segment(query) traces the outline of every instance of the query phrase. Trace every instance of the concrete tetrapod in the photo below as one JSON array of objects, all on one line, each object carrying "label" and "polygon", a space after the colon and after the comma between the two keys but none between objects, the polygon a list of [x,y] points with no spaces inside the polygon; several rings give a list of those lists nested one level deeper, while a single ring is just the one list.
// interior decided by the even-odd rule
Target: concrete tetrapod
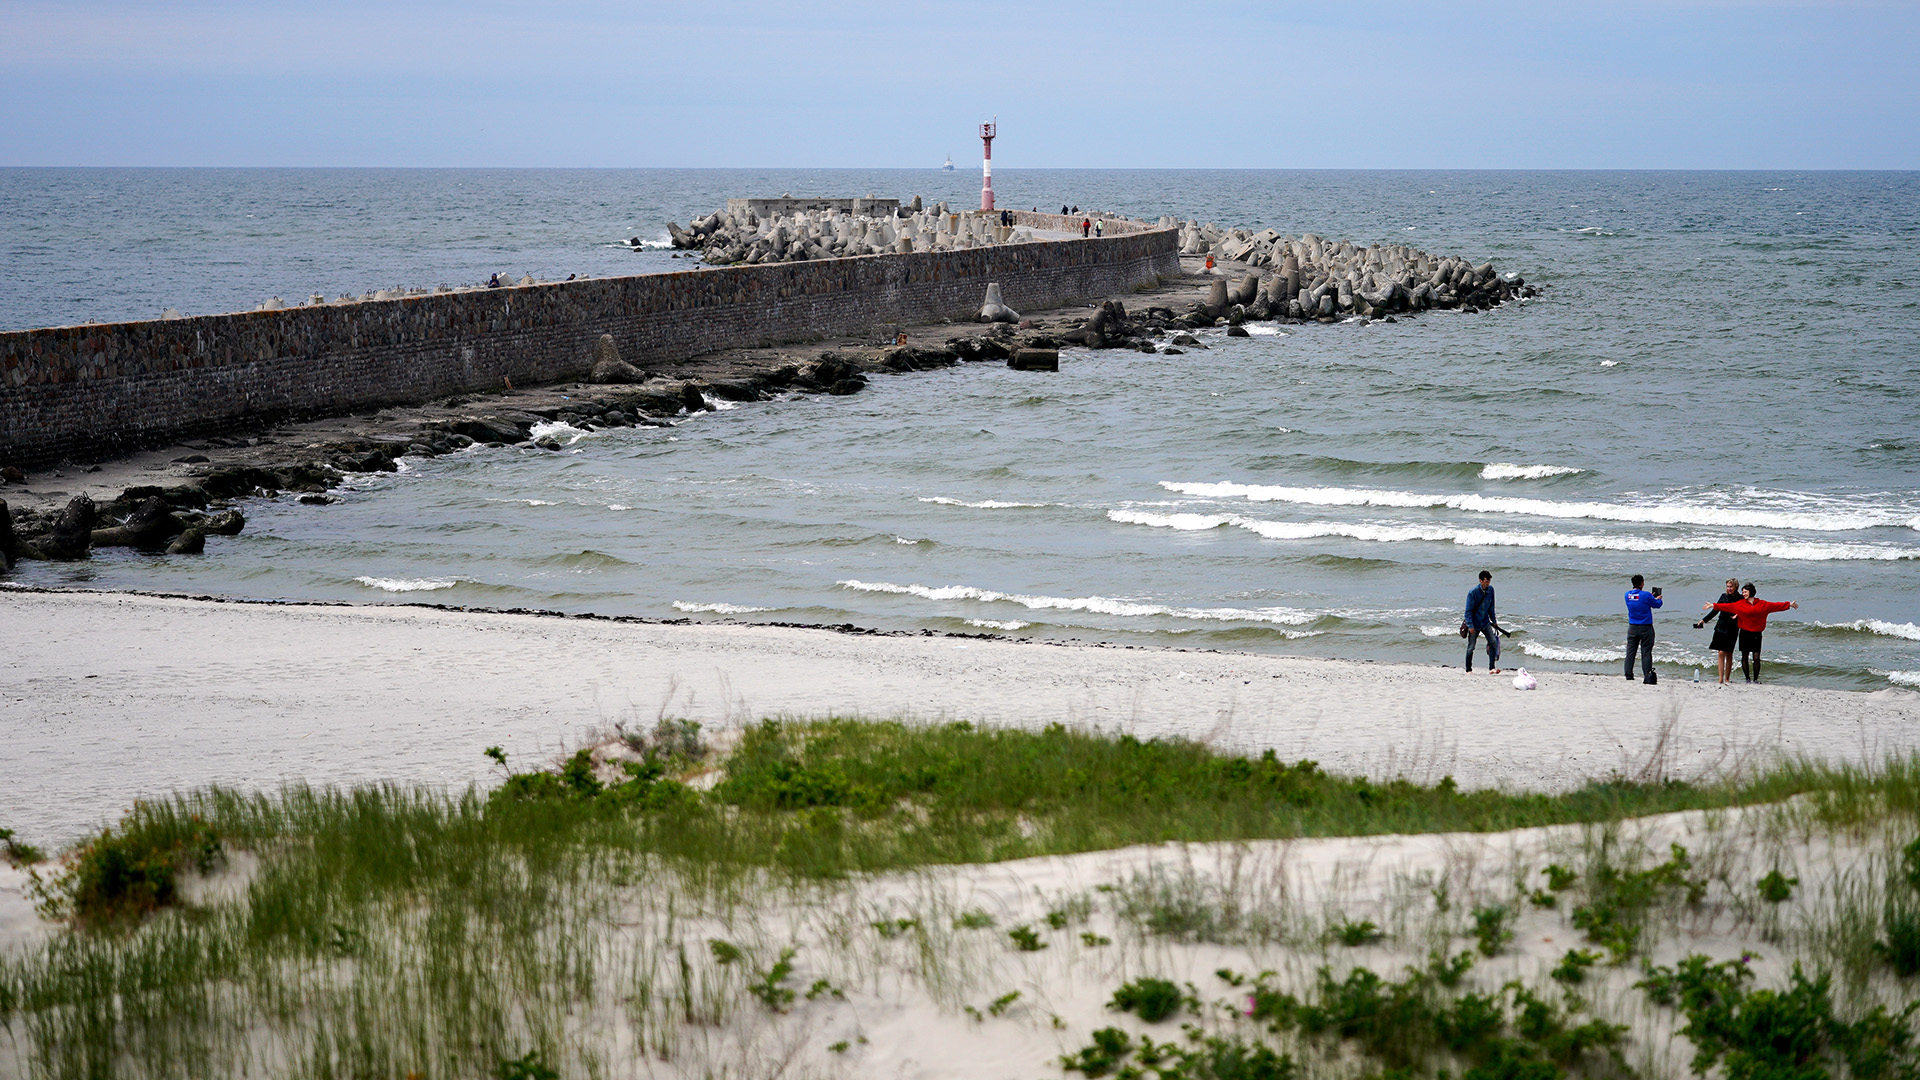
[{"label": "concrete tetrapod", "polygon": [[985,322],[994,322],[1017,323],[1020,319],[1020,314],[1005,304],[999,282],[988,283],[984,302],[979,314],[979,320]]}]

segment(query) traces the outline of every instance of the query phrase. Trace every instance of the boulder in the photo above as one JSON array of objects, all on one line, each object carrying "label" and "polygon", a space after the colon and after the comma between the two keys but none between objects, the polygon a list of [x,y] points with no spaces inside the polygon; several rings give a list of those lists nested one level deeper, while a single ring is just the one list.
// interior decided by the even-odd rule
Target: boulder
[{"label": "boulder", "polygon": [[137,506],[120,526],[92,529],[90,538],[92,547],[126,546],[152,550],[164,548],[183,527],[174,517],[165,501],[156,496],[146,499]]},{"label": "boulder", "polygon": [[1020,315],[1004,303],[1000,285],[995,282],[988,284],[984,301],[978,317],[980,321],[1012,324],[1020,321]]},{"label": "boulder", "polygon": [[1057,349],[1020,348],[1014,351],[1012,356],[1008,361],[1008,367],[1017,370],[1040,371],[1059,371],[1059,354]]},{"label": "boulder", "polygon": [[204,534],[231,536],[237,535],[243,530],[245,522],[243,514],[238,509],[230,509],[219,514],[211,516],[197,526]]},{"label": "boulder", "polygon": [[43,542],[42,549],[48,558],[56,560],[76,560],[86,558],[89,554],[96,515],[96,508],[91,498],[85,495],[74,496],[62,510],[56,520],[52,531]]},{"label": "boulder", "polygon": [[1230,325],[1226,332],[1226,336],[1231,337],[1249,337],[1250,334],[1244,326],[1237,324]]},{"label": "boulder", "polygon": [[167,554],[203,554],[205,546],[205,534],[199,527],[185,529],[167,548]]},{"label": "boulder", "polygon": [[12,466],[0,467],[0,479],[7,483],[26,484],[26,476],[17,468]]}]

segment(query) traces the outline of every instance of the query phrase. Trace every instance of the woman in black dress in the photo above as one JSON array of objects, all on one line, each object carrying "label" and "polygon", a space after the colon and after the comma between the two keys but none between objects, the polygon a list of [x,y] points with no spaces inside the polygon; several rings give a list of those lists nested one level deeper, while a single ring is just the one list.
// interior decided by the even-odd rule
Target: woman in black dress
[{"label": "woman in black dress", "polygon": [[[1717,654],[1718,684],[1730,684],[1732,660],[1738,633],[1737,617],[1729,612],[1715,612],[1715,618],[1694,623],[1696,629],[1702,628],[1708,620],[1714,622],[1715,627],[1710,646]],[[1725,583],[1725,591],[1717,603],[1731,603],[1740,600],[1738,579],[1728,579]]]}]

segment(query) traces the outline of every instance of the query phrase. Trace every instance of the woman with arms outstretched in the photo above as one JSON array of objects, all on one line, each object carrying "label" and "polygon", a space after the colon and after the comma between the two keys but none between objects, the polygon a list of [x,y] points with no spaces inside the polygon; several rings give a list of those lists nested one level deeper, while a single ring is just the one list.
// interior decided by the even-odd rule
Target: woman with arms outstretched
[{"label": "woman with arms outstretched", "polygon": [[[1704,627],[1709,620],[1715,623],[1709,648],[1716,653],[1718,684],[1724,685],[1730,682],[1733,652],[1735,648],[1738,634],[1737,616],[1727,611],[1717,611],[1709,619],[1705,617],[1694,624],[1696,629]],[[1738,579],[1729,578],[1725,583],[1725,591],[1716,603],[1736,603],[1741,599]]]},{"label": "woman with arms outstretched", "polygon": [[1741,653],[1741,667],[1747,682],[1756,683],[1760,681],[1760,658],[1762,637],[1769,614],[1798,607],[1797,602],[1771,602],[1758,600],[1756,584],[1749,582],[1742,587],[1743,599],[1736,602],[1711,603],[1703,606],[1703,611],[1716,610],[1734,614],[1738,625],[1738,647]]}]

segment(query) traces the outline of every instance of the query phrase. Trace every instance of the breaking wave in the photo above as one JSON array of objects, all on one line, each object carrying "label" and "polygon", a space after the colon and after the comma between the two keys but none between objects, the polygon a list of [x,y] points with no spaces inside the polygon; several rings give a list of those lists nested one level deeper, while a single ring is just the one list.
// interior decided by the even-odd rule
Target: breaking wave
[{"label": "breaking wave", "polygon": [[1704,537],[1666,539],[1640,536],[1601,536],[1550,532],[1511,532],[1482,528],[1356,524],[1320,521],[1283,522],[1244,518],[1236,515],[1161,514],[1111,509],[1106,515],[1115,522],[1199,532],[1229,525],[1243,528],[1265,538],[1280,540],[1338,537],[1377,542],[1447,542],[1470,547],[1528,547],[1645,552],[1675,550],[1721,551],[1800,561],[1904,560],[1920,558],[1920,549],[1866,544]]},{"label": "breaking wave", "polygon": [[976,627],[1006,631],[1014,631],[1031,626],[1032,622],[1010,620],[966,619],[966,623]]},{"label": "breaking wave", "polygon": [[1579,474],[1586,470],[1573,467],[1549,465],[1525,465],[1501,462],[1486,464],[1477,474],[1483,479],[1492,480],[1518,479],[1523,480],[1542,479],[1557,476]]},{"label": "breaking wave", "polygon": [[1901,685],[1920,686],[1920,671],[1886,671],[1881,672],[1890,682]]},{"label": "breaking wave", "polygon": [[1920,641],[1920,626],[1913,623],[1895,623],[1874,619],[1863,619],[1845,623],[1813,622],[1814,627],[1830,630],[1855,631],[1900,638],[1912,641]]},{"label": "breaking wave", "polygon": [[929,587],[917,584],[899,584],[848,579],[835,582],[841,587],[863,592],[910,595],[933,601],[970,600],[988,603],[1005,602],[1017,604],[1033,610],[1077,611],[1125,617],[1155,616],[1199,620],[1264,622],[1285,625],[1300,625],[1313,622],[1318,615],[1289,608],[1188,608],[1101,597],[1059,597],[1007,593],[967,586]]},{"label": "breaking wave", "polygon": [[979,509],[1036,508],[1046,507],[1051,504],[1043,503],[1016,502],[993,500],[984,500],[971,502],[942,496],[917,498],[919,502]]},{"label": "breaking wave", "polygon": [[353,578],[355,582],[390,593],[434,591],[456,587],[460,583],[459,579],[401,579],[361,576]]},{"label": "breaking wave", "polygon": [[1570,502],[1510,496],[1493,496],[1468,493],[1444,494],[1331,487],[1305,487],[1161,481],[1160,487],[1181,494],[1206,498],[1243,498],[1255,502],[1283,502],[1302,505],[1381,507],[1413,509],[1450,509],[1481,513],[1500,513],[1566,519],[1590,519],[1664,525],[1688,525],[1821,531],[1851,531],[1883,526],[1920,527],[1912,507],[1814,511],[1782,511],[1726,508],[1688,503],[1636,506],[1599,502]]},{"label": "breaking wave", "polygon": [[690,613],[710,613],[731,615],[772,611],[773,608],[722,603],[693,603],[675,600],[671,606],[680,611]]}]

